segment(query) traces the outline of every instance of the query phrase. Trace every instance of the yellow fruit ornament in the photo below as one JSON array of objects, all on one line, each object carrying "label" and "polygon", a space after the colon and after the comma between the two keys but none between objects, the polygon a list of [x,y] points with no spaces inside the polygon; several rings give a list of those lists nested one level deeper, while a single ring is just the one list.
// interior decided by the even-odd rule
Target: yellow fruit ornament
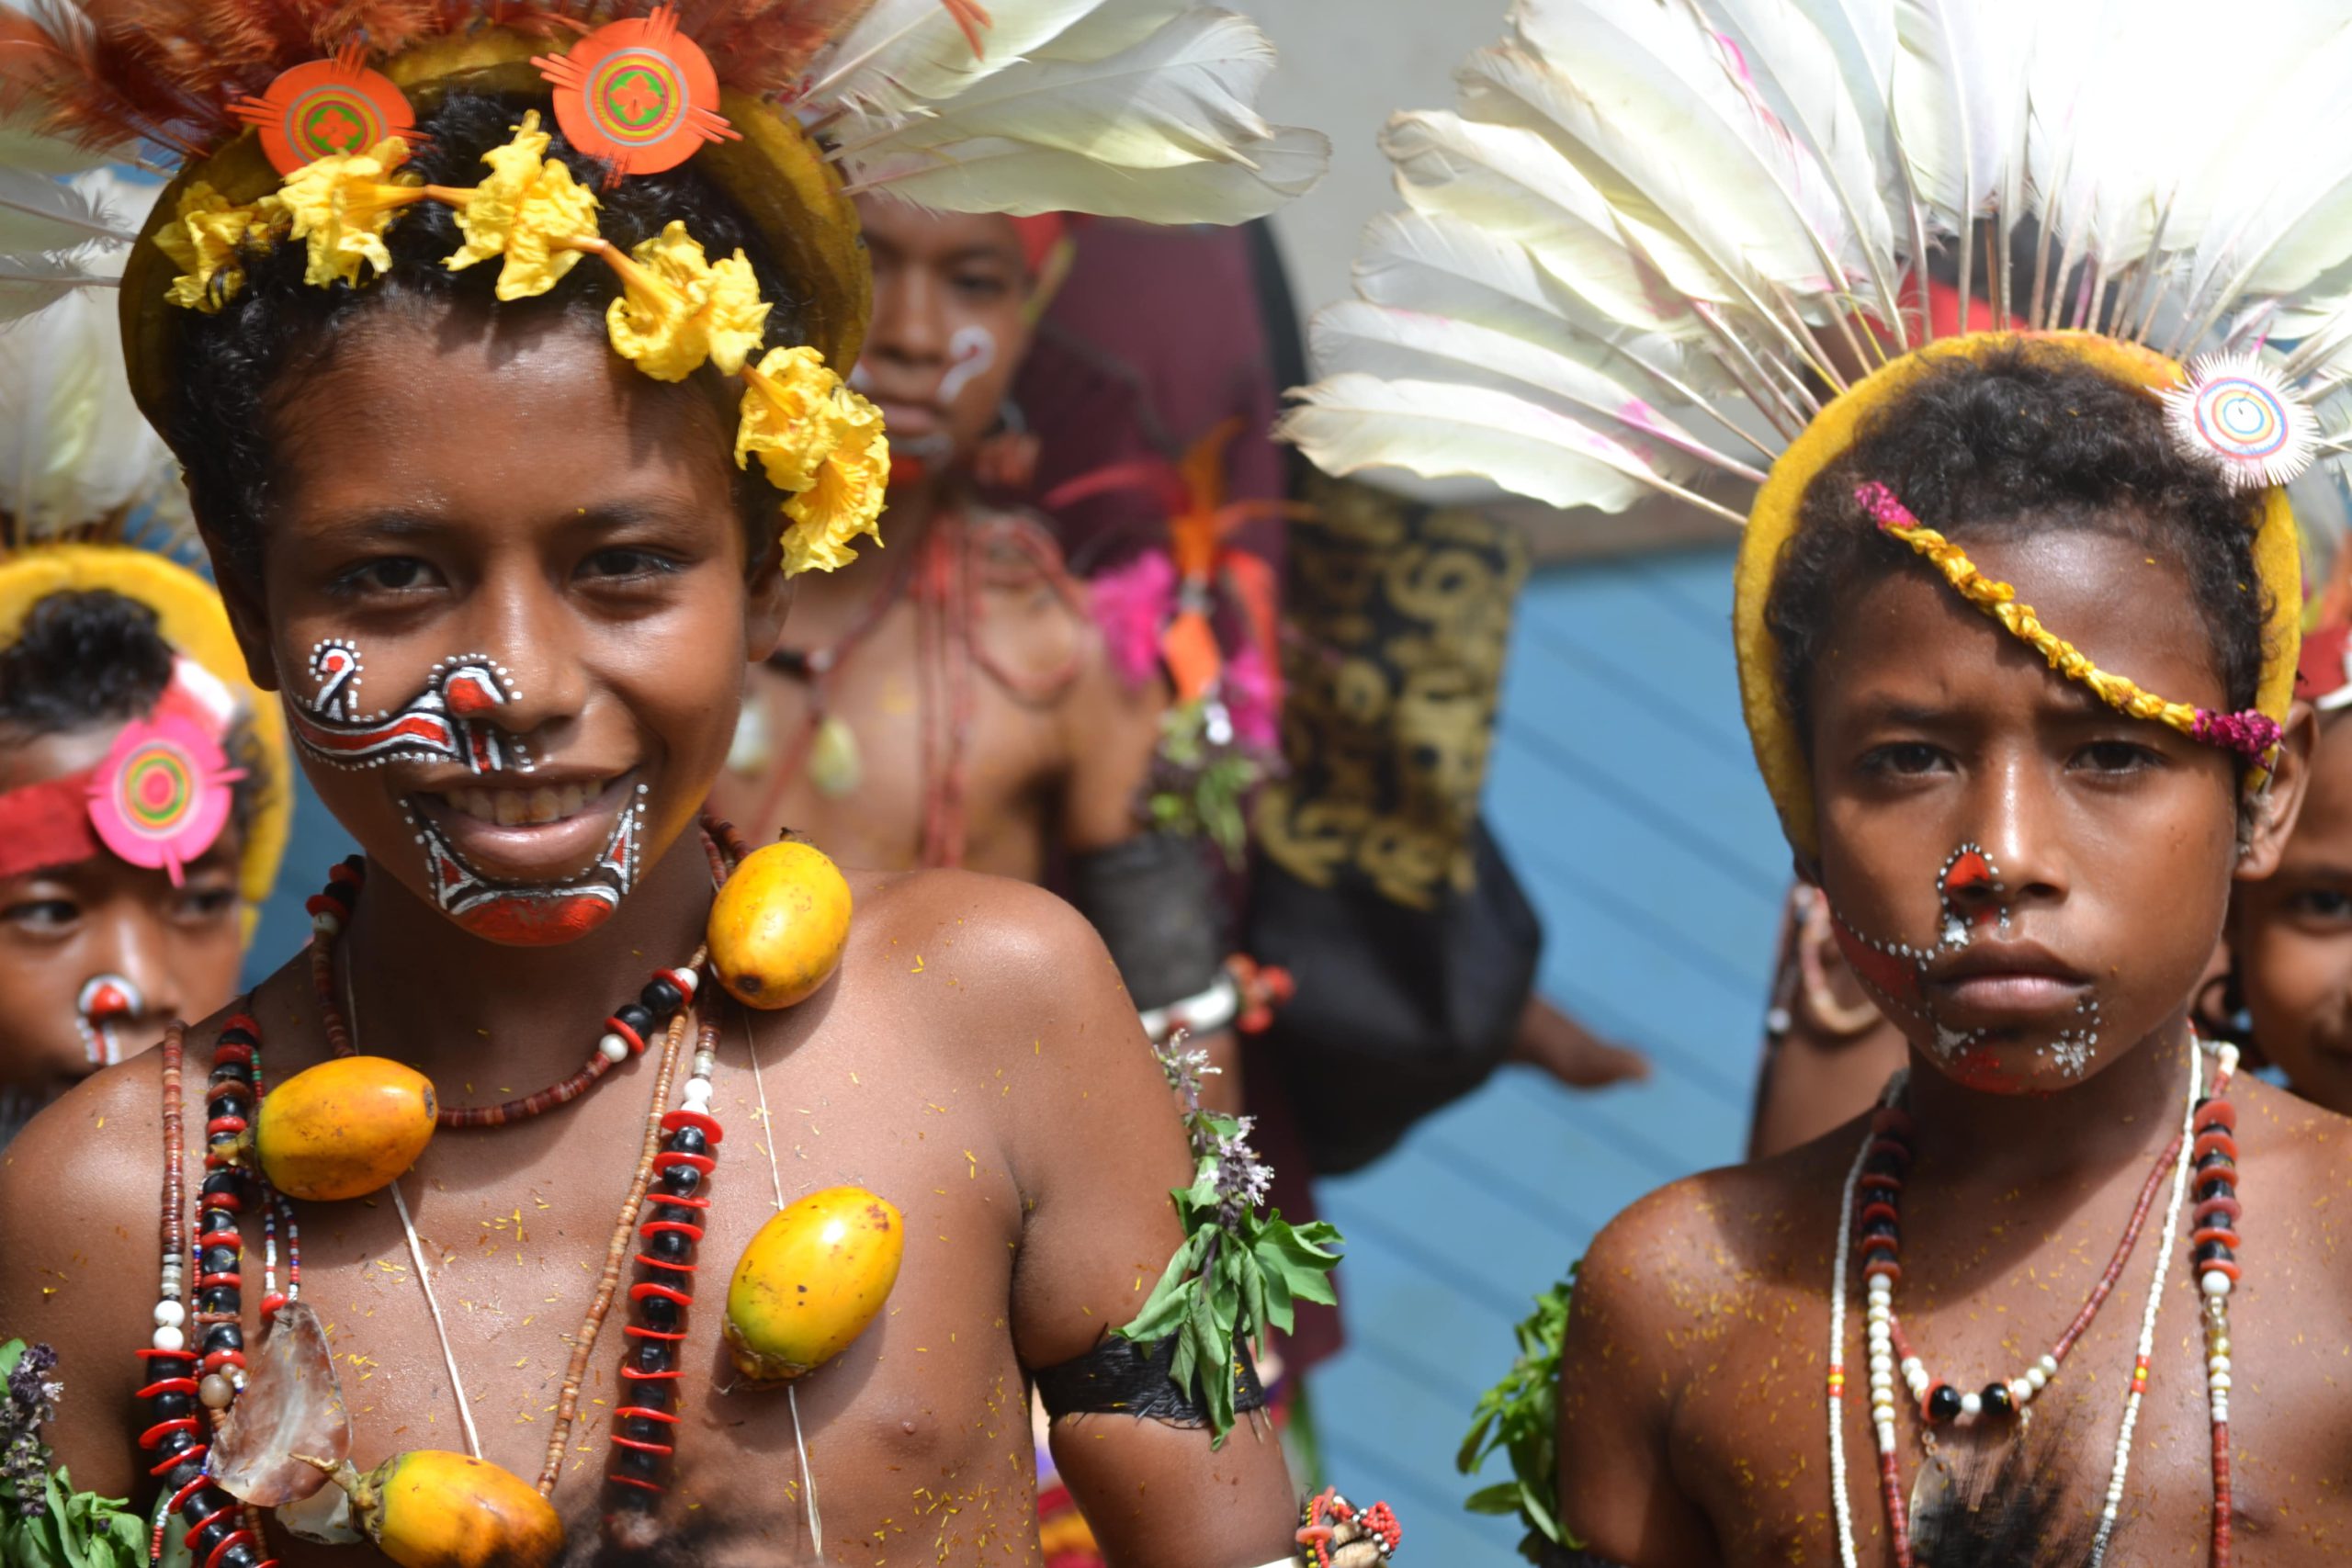
[{"label": "yellow fruit ornament", "polygon": [[904,1247],[900,1213],[888,1201],[858,1186],[839,1186],[807,1195],[773,1216],[747,1245],[729,1284],[724,1334],[735,1368],[757,1383],[773,1383],[795,1380],[839,1354],[865,1330],[885,1303],[898,1277]]},{"label": "yellow fruit ornament", "polygon": [[339,1057],[303,1070],[276,1086],[261,1101],[253,1145],[263,1173],[276,1189],[300,1201],[328,1201],[360,1197],[382,1189],[406,1171],[421,1155],[435,1131],[437,1105],[433,1085],[426,1077],[401,1063],[374,1055]]},{"label": "yellow fruit ornament", "polygon": [[459,1452],[415,1450],[400,1454],[363,1475],[347,1462],[337,1465],[312,1459],[345,1492],[363,1528],[385,1555],[403,1568],[548,1568],[562,1553],[565,1534],[556,1509],[528,1483],[501,1467]]},{"label": "yellow fruit ornament", "polygon": [[711,961],[724,988],[738,1000],[763,1010],[789,1007],[813,994],[834,972],[845,945],[852,914],[852,895],[845,880],[830,858],[810,845],[786,840],[756,850],[737,864],[714,899],[706,931]]}]

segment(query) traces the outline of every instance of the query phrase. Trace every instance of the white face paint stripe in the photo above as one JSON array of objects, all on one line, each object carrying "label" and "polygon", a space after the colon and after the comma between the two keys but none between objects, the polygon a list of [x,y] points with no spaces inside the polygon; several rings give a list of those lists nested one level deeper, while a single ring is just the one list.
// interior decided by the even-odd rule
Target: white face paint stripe
[{"label": "white face paint stripe", "polygon": [[969,323],[955,332],[949,342],[949,366],[941,381],[937,396],[943,408],[951,404],[970,383],[993,367],[998,355],[998,341],[986,327]]}]

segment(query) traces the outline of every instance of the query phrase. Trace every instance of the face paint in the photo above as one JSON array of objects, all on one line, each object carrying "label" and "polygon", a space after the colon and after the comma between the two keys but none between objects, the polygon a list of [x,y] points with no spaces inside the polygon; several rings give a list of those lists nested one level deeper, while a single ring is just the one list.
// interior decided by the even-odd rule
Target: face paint
[{"label": "face paint", "polygon": [[2009,919],[2007,904],[1986,901],[1969,907],[1968,897],[1982,890],[1996,897],[2006,891],[1992,863],[1980,846],[1969,841],[1957,848],[1947,860],[1939,876],[1939,895],[1944,917],[1939,948],[1953,952],[1967,946],[1972,932],[1996,922],[2006,931]]},{"label": "face paint", "polygon": [[[1951,1066],[1955,1078],[1969,1088],[2011,1093],[2024,1086],[1985,1047],[1990,1031],[1953,1029],[1938,1017],[1927,1001],[1925,981],[1937,958],[1966,949],[1976,933],[1994,927],[2006,933],[2011,920],[1999,872],[1981,845],[1967,840],[1948,854],[1936,875],[1940,920],[1938,940],[1928,948],[1864,936],[1833,908],[1832,931],[1850,970],[1882,1009],[1898,1012],[1931,1029],[1934,1053]],[[2086,995],[2077,1002],[2078,1022],[2036,1051],[2069,1079],[2084,1076],[2098,1039],[2098,1002]]]},{"label": "face paint", "polygon": [[605,922],[632,888],[639,868],[640,841],[648,785],[639,784],[636,799],[624,808],[604,849],[587,871],[560,882],[526,885],[494,881],[467,865],[430,817],[404,800],[402,810],[425,854],[430,883],[438,906],[464,929],[476,935],[512,945],[553,945],[572,941]]},{"label": "face paint", "polygon": [[114,1021],[138,1016],[144,1009],[143,998],[134,983],[119,975],[101,974],[85,980],[76,996],[76,1022],[92,1066],[111,1066],[121,1061],[120,1043],[113,1027]]},{"label": "face paint", "polygon": [[944,375],[936,396],[942,408],[951,405],[972,381],[994,367],[998,352],[997,339],[985,326],[972,322],[957,329],[949,341],[949,367]]},{"label": "face paint", "polygon": [[290,703],[290,728],[299,745],[313,758],[347,770],[376,767],[391,761],[459,761],[475,773],[506,771],[530,772],[534,764],[526,744],[486,721],[491,711],[518,697],[505,670],[484,654],[469,653],[443,660],[429,671],[424,691],[402,706],[363,717],[357,708],[362,663],[356,644],[336,637],[315,645],[310,665],[317,694]]}]

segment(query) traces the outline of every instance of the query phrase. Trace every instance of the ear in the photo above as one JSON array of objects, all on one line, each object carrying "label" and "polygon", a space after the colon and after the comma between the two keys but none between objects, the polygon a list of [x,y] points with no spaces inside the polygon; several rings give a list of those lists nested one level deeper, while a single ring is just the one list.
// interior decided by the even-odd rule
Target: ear
[{"label": "ear", "polygon": [[264,692],[277,693],[281,687],[262,590],[240,569],[223,536],[206,524],[200,510],[197,519],[199,533],[213,568],[214,581],[254,686]]},{"label": "ear", "polygon": [[748,664],[763,661],[778,648],[795,593],[795,583],[783,573],[781,544],[773,540],[747,568],[744,637],[744,656]]},{"label": "ear", "polygon": [[2298,700],[2290,710],[2270,785],[2253,805],[2251,823],[2233,875],[2239,881],[2258,881],[2274,874],[2294,829],[2309,785],[2317,734],[2317,716],[2309,704]]},{"label": "ear", "polygon": [[1792,867],[1794,879],[1798,883],[1816,888],[1822,886],[1821,871],[1817,859],[1792,849]]}]

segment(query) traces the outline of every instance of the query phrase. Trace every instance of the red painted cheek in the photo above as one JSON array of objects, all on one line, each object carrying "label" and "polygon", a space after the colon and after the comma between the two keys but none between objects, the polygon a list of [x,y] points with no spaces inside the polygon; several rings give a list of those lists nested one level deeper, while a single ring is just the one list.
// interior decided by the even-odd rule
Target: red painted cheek
[{"label": "red painted cheek", "polygon": [[2027,1087],[2024,1081],[2003,1067],[1995,1053],[1984,1047],[1969,1047],[1961,1051],[1951,1061],[1951,1077],[1965,1088],[1984,1092],[2006,1093],[2020,1092]]},{"label": "red painted cheek", "polygon": [[470,908],[457,917],[459,925],[472,934],[509,945],[558,945],[576,940],[602,925],[616,906],[606,897],[576,895],[560,897],[494,897]]},{"label": "red painted cheek", "polygon": [[1842,956],[1859,978],[1896,1003],[1916,1008],[1920,1000],[1920,982],[1917,967],[1907,960],[1880,951],[1854,935],[1841,920],[1832,919],[1832,931]]}]

